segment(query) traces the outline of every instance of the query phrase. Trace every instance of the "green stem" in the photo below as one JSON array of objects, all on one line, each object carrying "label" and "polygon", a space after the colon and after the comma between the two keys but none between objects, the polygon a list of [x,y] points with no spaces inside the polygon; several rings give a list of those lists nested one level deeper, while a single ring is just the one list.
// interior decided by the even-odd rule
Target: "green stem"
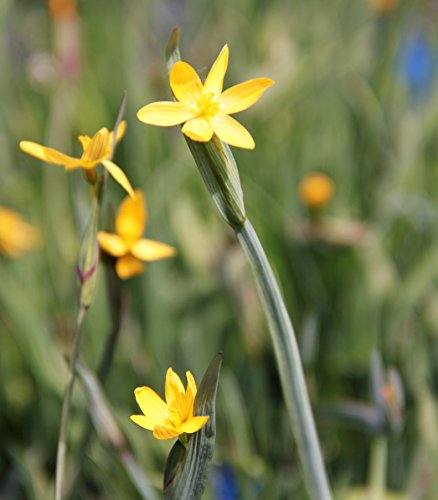
[{"label": "green stem", "polygon": [[108,301],[112,323],[112,324],[107,336],[103,352],[102,352],[98,367],[97,374],[99,381],[104,384],[108,375],[113,359],[116,345],[119,337],[122,313],[123,292],[122,285],[115,272],[114,268],[107,267],[106,272],[106,284]]},{"label": "green stem", "polygon": [[277,283],[263,249],[255,231],[248,219],[242,227],[235,231],[250,263],[256,278],[263,305],[268,319],[283,391],[291,425],[298,448],[305,480],[309,495],[312,500],[327,500],[331,498],[331,494],[325,470],[314,421],[309,400],[297,343],[292,325]]},{"label": "green stem", "polygon": [[65,467],[65,461],[67,445],[67,440],[68,426],[71,410],[71,404],[75,380],[76,366],[79,354],[82,335],[82,326],[87,310],[86,306],[80,306],[78,315],[76,332],[74,341],[73,350],[69,365],[68,378],[63,401],[60,429],[58,441],[56,467],[55,492],[55,500],[62,500],[63,483]]},{"label": "green stem", "polygon": [[380,436],[375,438],[372,444],[370,460],[369,485],[370,498],[374,500],[383,500],[385,496],[386,486],[386,472],[387,450],[387,436]]},{"label": "green stem", "polygon": [[[97,370],[97,378],[103,387],[105,383],[112,363],[117,342],[119,337],[122,313],[123,291],[120,281],[117,277],[113,268],[108,266],[105,270],[106,272],[106,282],[109,310],[112,321],[112,325],[107,335],[104,348],[101,355]],[[70,488],[70,492],[67,498],[75,498],[77,495],[76,490],[79,488],[83,465],[87,449],[89,449],[92,438],[92,421],[89,414],[87,415],[83,433],[76,457],[75,476]]]}]

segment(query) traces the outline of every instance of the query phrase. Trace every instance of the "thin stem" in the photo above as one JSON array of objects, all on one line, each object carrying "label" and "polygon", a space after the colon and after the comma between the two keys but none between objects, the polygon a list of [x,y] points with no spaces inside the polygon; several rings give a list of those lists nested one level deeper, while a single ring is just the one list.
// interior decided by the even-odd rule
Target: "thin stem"
[{"label": "thin stem", "polygon": [[77,324],[72,354],[70,359],[67,384],[64,396],[63,403],[57,451],[55,490],[55,500],[62,500],[63,483],[65,467],[65,461],[67,445],[67,440],[68,426],[71,410],[71,404],[75,380],[76,366],[79,354],[82,335],[82,326],[87,310],[86,306],[81,306],[78,313]]},{"label": "thin stem", "polygon": [[386,473],[387,451],[387,436],[377,436],[372,443],[370,461],[369,486],[370,498],[377,500],[383,500],[385,496],[386,486]]},{"label": "thin stem", "polygon": [[116,275],[113,267],[106,267],[106,284],[108,301],[112,323],[111,328],[108,333],[104,349],[102,353],[98,367],[97,374],[99,380],[103,385],[106,380],[113,360],[115,349],[119,335],[122,315],[123,291],[120,281]]},{"label": "thin stem", "polygon": [[235,231],[246,254],[256,278],[260,295],[268,320],[285,401],[291,425],[298,448],[306,484],[310,498],[316,500],[327,500],[331,498],[331,494],[325,470],[314,421],[309,400],[300,357],[298,347],[293,328],[277,283],[255,230],[247,219],[241,229]]},{"label": "thin stem", "polygon": [[[97,377],[100,383],[104,385],[108,375],[114,357],[115,347],[116,347],[120,331],[123,297],[123,289],[119,280],[116,275],[113,267],[105,267],[106,285],[108,302],[112,323],[107,335],[104,348],[101,355],[97,370]],[[76,469],[74,482],[70,486],[69,498],[75,497],[75,490],[79,485],[79,480],[81,476],[86,452],[89,448],[92,437],[92,421],[89,413],[86,418],[83,434],[78,449],[76,460]]]}]

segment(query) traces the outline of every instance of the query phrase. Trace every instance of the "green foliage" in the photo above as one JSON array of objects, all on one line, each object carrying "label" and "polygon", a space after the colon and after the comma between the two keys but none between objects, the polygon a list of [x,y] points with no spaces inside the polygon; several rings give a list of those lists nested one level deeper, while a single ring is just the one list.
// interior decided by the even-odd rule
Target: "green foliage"
[{"label": "green foliage", "polygon": [[[75,136],[113,126],[123,91],[127,89],[127,132],[113,159],[124,168],[134,187],[144,189],[149,204],[146,236],[176,246],[177,258],[149,264],[145,274],[122,284],[121,328],[112,367],[102,388],[114,419],[124,436],[139,469],[159,497],[166,460],[173,443],[159,442],[128,419],[136,410],[133,388],[147,384],[160,392],[167,367],[192,371],[198,381],[215,352],[223,351],[225,360],[217,397],[217,436],[210,483],[203,498],[219,499],[218,484],[234,485],[240,498],[303,498],[303,490],[267,331],[251,275],[232,232],[217,215],[178,127],[167,129],[142,125],[135,117],[137,110],[148,102],[171,99],[163,53],[173,27],[182,27],[182,54],[203,76],[225,42],[230,46],[230,66],[224,87],[258,76],[272,77],[277,83],[256,105],[238,117],[255,138],[256,151],[233,150],[245,196],[245,206],[279,281],[299,338],[318,429],[333,489],[340,495],[369,487],[371,450],[381,435],[344,417],[355,403],[371,408],[371,353],[379,350],[386,370],[392,366],[398,370],[406,392],[401,431],[385,431],[388,442],[386,487],[410,498],[438,497],[437,365],[438,347],[438,207],[437,86],[419,97],[412,94],[400,67],[400,52],[411,33],[422,30],[436,53],[437,43],[432,2],[398,2],[398,8],[381,17],[364,1],[183,1],[78,2],[80,58],[76,67],[61,49],[60,25],[54,23],[44,2],[0,1],[0,147],[0,205],[15,209],[44,233],[44,246],[14,261],[0,256],[0,496],[7,498],[48,498],[53,489],[56,444],[66,372],[63,356],[70,354],[78,301],[76,265],[91,206],[88,186],[80,172],[68,173],[24,155],[18,148],[19,139],[34,140],[77,155],[80,147]],[[137,498],[139,493],[117,454],[104,438],[93,431],[84,453],[77,498]],[[95,373],[112,323],[102,264],[99,268],[95,295],[84,328],[81,361]],[[320,215],[325,222],[317,234],[308,231],[309,214],[297,196],[300,179],[313,170],[324,170],[335,182],[336,194]],[[67,463],[75,463],[89,404],[79,383],[75,390]],[[108,183],[101,214],[101,228],[126,194],[113,183]]]}]

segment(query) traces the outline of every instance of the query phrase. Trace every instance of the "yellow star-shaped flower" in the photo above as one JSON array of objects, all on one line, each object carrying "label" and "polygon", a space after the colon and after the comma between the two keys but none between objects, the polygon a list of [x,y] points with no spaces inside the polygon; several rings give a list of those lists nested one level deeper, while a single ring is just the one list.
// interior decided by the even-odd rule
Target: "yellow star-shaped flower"
[{"label": "yellow star-shaped flower", "polygon": [[169,245],[152,240],[142,238],[146,223],[147,215],[144,197],[140,190],[136,190],[134,194],[134,198],[126,197],[120,206],[115,221],[115,228],[116,234],[100,231],[97,236],[100,247],[109,254],[117,258],[115,270],[121,279],[126,279],[136,275],[144,271],[144,266],[143,262],[153,261],[174,256],[175,254],[175,249]]},{"label": "yellow star-shaped flower", "polygon": [[224,142],[234,146],[254,150],[255,144],[251,135],[242,125],[229,115],[245,110],[256,103],[266,89],[275,83],[270,78],[259,78],[247,81],[232,87],[222,93],[224,77],[227,69],[229,52],[226,44],[212,66],[204,84],[200,79],[195,70],[188,63],[180,61],[175,63],[169,75],[170,85],[177,102],[157,102],[147,105],[140,109],[137,115],[141,122],[153,125],[164,126],[171,126],[184,123],[181,131],[193,141],[208,142],[215,133]]},{"label": "yellow star-shaped flower", "polygon": [[[96,165],[100,163],[109,173],[126,191],[130,196],[134,196],[132,187],[127,177],[121,168],[110,160],[113,137],[113,133],[106,128],[102,128],[91,137],[84,135],[78,137],[83,149],[83,153],[80,158],[71,157],[52,148],[46,147],[34,142],[26,141],[21,141],[19,145],[22,151],[28,154],[46,162],[64,167],[66,171],[82,168],[87,172],[94,172]],[[117,142],[121,141],[126,129],[126,122],[122,121],[117,132]]]},{"label": "yellow star-shaped flower", "polygon": [[186,371],[187,387],[185,390],[179,376],[170,367],[166,373],[165,392],[166,402],[150,387],[140,387],[135,390],[135,397],[138,404],[144,415],[131,415],[131,420],[145,429],[153,431],[153,436],[160,440],[170,439],[185,434],[195,433],[203,427],[209,419],[209,416],[194,416],[194,403],[197,390],[196,383],[193,376],[190,371]]}]

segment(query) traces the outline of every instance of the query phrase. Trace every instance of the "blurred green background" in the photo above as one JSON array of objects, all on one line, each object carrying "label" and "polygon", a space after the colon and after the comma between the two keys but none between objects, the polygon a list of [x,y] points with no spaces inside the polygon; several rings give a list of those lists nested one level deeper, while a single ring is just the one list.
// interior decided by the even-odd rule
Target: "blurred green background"
[{"label": "blurred green background", "polygon": [[[163,53],[173,27],[181,26],[181,55],[204,77],[223,45],[229,43],[231,60],[224,87],[261,75],[277,82],[255,106],[237,118],[253,133],[256,151],[233,150],[240,171],[248,215],[259,234],[282,288],[301,346],[307,379],[329,477],[337,498],[360,498],[370,483],[378,485],[380,472],[389,491],[401,498],[429,499],[438,498],[438,374],[438,96],[436,74],[438,4],[434,1],[346,0],[252,0],[79,1],[76,10],[72,1],[44,1],[0,0],[0,205],[14,209],[44,233],[43,246],[19,258],[0,257],[0,499],[51,498],[57,441],[66,367],[63,356],[70,351],[77,313],[76,259],[90,206],[89,189],[80,172],[69,173],[24,155],[17,146],[20,139],[33,140],[79,156],[77,137],[113,125],[123,91],[128,90],[127,133],[114,156],[135,186],[144,190],[148,201],[147,236],[177,247],[177,258],[148,265],[147,272],[122,284],[122,316],[119,342],[103,393],[146,481],[159,493],[164,461],[172,444],[158,441],[128,419],[138,411],[132,390],[146,384],[163,394],[165,372],[170,365],[181,375],[191,369],[198,382],[215,352],[225,352],[218,397],[218,436],[207,499],[305,498],[297,457],[288,426],[267,327],[248,266],[231,230],[223,223],[206,191],[178,127],[167,129],[142,125],[135,116],[138,109],[151,101],[171,99]],[[142,498],[102,422],[83,453],[81,477],[73,487],[75,498]],[[86,320],[81,360],[95,371],[112,321],[101,265],[98,292]],[[298,196],[299,182],[312,171],[324,171],[335,183],[333,199],[319,210],[308,210]],[[90,404],[79,382],[75,392],[68,461],[74,464]],[[102,228],[125,195],[112,181],[105,195]]]}]

